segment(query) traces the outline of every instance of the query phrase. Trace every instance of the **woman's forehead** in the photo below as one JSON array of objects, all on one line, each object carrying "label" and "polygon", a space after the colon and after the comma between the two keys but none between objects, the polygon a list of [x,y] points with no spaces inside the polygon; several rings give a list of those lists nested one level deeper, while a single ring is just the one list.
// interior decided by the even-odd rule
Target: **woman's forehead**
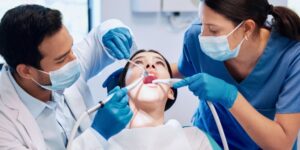
[{"label": "woman's forehead", "polygon": [[207,6],[208,5],[203,4],[202,9],[201,7],[201,12],[198,13],[200,13],[199,16],[202,23],[206,25],[223,26],[229,26],[233,25],[232,21],[231,21],[228,19],[223,15],[218,13],[212,9]]},{"label": "woman's forehead", "polygon": [[154,52],[142,52],[138,54],[132,58],[132,60],[141,59],[151,59],[156,58],[164,60],[162,56],[161,55]]}]

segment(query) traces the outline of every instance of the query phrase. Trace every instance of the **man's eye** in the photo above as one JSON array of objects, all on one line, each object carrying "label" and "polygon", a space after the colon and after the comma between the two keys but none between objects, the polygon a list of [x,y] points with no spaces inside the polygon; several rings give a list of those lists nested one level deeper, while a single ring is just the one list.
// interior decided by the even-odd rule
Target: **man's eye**
[{"label": "man's eye", "polygon": [[57,64],[63,63],[65,60],[65,58],[64,58],[61,60],[57,61]]}]

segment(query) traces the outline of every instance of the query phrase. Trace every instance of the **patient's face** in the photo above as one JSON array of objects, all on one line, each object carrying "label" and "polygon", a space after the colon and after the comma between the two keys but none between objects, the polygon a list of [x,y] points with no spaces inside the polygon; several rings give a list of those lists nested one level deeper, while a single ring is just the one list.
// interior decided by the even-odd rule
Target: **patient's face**
[{"label": "patient's face", "polygon": [[[146,103],[150,102],[153,103],[157,102],[165,105],[166,102],[168,98],[170,99],[174,99],[173,92],[170,87],[170,86],[162,84],[144,84],[142,81],[139,85],[129,92],[129,96],[131,100],[135,103],[145,102]],[[168,71],[167,65],[163,58],[158,54],[151,52],[143,52],[138,54],[131,60],[143,68],[147,70],[149,76],[153,76],[157,78],[162,79],[170,78],[170,74]],[[130,64],[125,78],[125,84],[126,86],[130,84],[139,78],[143,72],[140,68],[132,64]]]}]

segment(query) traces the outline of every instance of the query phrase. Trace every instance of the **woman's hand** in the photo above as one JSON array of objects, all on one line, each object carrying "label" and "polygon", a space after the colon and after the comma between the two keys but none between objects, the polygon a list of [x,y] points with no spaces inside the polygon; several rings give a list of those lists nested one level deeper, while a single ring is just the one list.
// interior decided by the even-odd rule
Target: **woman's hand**
[{"label": "woman's hand", "polygon": [[188,86],[190,91],[191,91],[202,100],[208,100],[214,102],[216,102],[222,104],[225,108],[230,109],[233,105],[236,99],[237,99],[238,91],[236,87],[222,80],[205,73],[200,73],[194,75],[190,77],[185,78],[181,81],[178,82],[173,85],[174,88],[179,88],[184,86]]}]

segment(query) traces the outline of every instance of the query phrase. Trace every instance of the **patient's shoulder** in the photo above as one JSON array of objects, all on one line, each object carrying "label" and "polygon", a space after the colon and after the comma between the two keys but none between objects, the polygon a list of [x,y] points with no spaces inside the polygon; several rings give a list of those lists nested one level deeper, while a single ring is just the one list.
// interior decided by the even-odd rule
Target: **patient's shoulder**
[{"label": "patient's shoulder", "polygon": [[194,135],[190,137],[194,137],[195,136],[197,138],[201,137],[202,138],[206,138],[206,134],[202,131],[196,127],[191,126],[189,127],[184,127],[183,129],[186,135]]},{"label": "patient's shoulder", "polygon": [[193,149],[203,149],[208,150],[212,149],[211,145],[206,134],[202,131],[199,129],[195,127],[184,127],[183,130],[185,133],[187,138],[191,145]]}]

